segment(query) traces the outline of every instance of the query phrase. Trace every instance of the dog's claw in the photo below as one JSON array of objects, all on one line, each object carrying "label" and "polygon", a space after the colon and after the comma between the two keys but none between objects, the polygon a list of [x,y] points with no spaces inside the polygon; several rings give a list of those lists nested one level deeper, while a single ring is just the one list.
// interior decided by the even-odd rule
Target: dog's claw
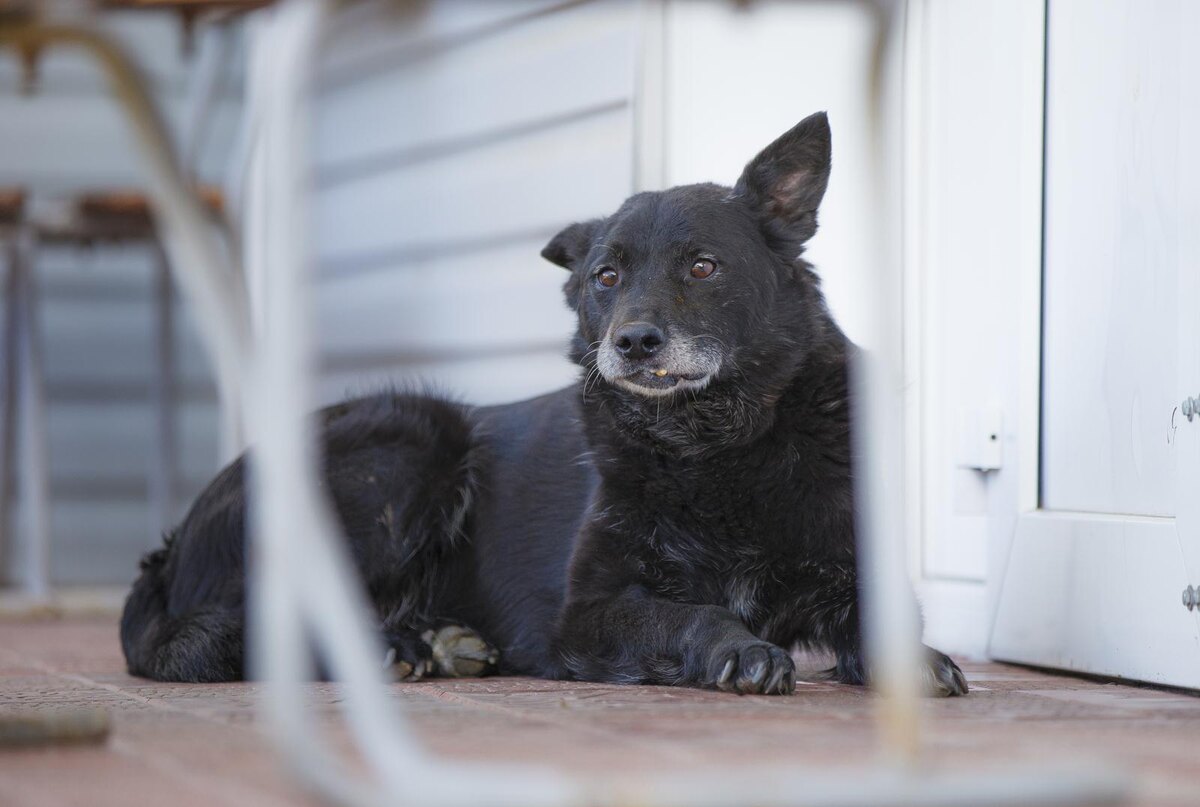
[{"label": "dog's claw", "polygon": [[763,687],[763,692],[767,694],[790,694],[794,689],[794,680],[788,675],[789,669],[784,665],[779,665]]},{"label": "dog's claw", "polygon": [[788,654],[780,648],[766,643],[754,643],[738,650],[730,651],[719,673],[709,685],[721,690],[744,694],[788,694],[794,690],[794,664]]},{"label": "dog's claw", "polygon": [[415,681],[420,680],[422,674],[418,667],[405,660],[394,661],[390,668],[393,680],[398,681]]},{"label": "dog's claw", "polygon": [[756,694],[762,691],[762,685],[766,677],[768,664],[766,658],[752,663],[751,665],[738,680],[738,690],[743,693],[750,694]]},{"label": "dog's claw", "polygon": [[932,649],[928,649],[925,668],[926,690],[929,695],[936,697],[946,697],[959,696],[968,694],[969,688],[965,676],[955,662],[944,654]]}]

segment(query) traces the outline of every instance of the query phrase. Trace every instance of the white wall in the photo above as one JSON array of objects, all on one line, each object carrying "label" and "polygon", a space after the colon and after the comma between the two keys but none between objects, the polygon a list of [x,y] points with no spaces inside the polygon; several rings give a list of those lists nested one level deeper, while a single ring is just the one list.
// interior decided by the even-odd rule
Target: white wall
[{"label": "white wall", "polygon": [[573,321],[560,292],[566,274],[538,256],[542,247],[563,225],[613,211],[633,189],[633,104],[637,6],[627,0],[573,4],[528,0],[485,4],[434,3],[400,15],[370,5],[347,12],[331,45],[317,100],[317,232],[320,272],[317,319],[322,365],[321,397],[324,402],[391,384],[426,384],[475,403],[518,399],[572,383],[577,369],[564,356]]}]

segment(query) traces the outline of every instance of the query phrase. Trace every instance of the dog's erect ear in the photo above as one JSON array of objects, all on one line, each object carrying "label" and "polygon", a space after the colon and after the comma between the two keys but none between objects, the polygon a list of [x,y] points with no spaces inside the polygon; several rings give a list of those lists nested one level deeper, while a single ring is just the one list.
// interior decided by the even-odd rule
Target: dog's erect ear
[{"label": "dog's erect ear", "polygon": [[540,253],[542,257],[559,266],[573,270],[577,262],[586,257],[601,220],[596,219],[570,225],[553,237]]},{"label": "dog's erect ear", "polygon": [[779,241],[781,246],[794,247],[798,255],[801,246],[817,231],[817,211],[827,186],[830,171],[831,135],[826,113],[819,112],[807,117],[767,147],[746,166],[735,187],[735,195],[746,199],[762,217],[770,235]]}]

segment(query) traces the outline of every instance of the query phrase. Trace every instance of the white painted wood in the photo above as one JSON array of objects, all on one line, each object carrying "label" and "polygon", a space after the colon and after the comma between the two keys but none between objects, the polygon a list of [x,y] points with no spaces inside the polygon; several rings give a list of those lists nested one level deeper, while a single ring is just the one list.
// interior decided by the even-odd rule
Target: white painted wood
[{"label": "white painted wood", "polygon": [[483,405],[503,403],[530,397],[567,386],[578,379],[579,368],[565,358],[562,351],[552,348],[525,353],[432,361],[427,363],[323,373],[317,390],[317,399],[322,404],[329,404],[348,397],[371,394],[387,389],[430,391],[467,403]]},{"label": "white painted wood", "polygon": [[566,384],[576,371],[563,357],[574,320],[562,301],[563,271],[539,258],[540,250],[559,227],[614,210],[634,188],[633,94],[639,18],[632,0],[580,3],[525,2],[484,4],[434,3],[418,8],[364,4],[339,12],[316,98],[316,229],[320,276],[315,298],[322,403],[393,384],[429,384],[473,403],[513,400]]},{"label": "white painted wood", "polygon": [[377,354],[382,351],[411,352],[442,350],[494,352],[505,347],[521,348],[532,343],[560,344],[564,350],[575,327],[575,315],[567,308],[561,289],[568,273],[539,257],[547,239],[526,239],[508,247],[404,263],[388,269],[326,278],[318,287],[316,326],[324,357],[353,357],[356,353]]},{"label": "white painted wood", "polygon": [[[1179,220],[1193,224],[1180,229],[1177,273],[1179,285],[1177,350],[1179,363],[1177,397],[1181,404],[1184,397],[1200,398],[1200,228],[1193,225],[1200,220],[1200,196],[1194,183],[1179,183],[1178,190]],[[1177,531],[1189,584],[1200,589],[1200,443],[1200,415],[1189,422],[1176,416],[1169,437],[1177,456],[1180,494],[1177,499]],[[1200,152],[1187,145],[1200,142],[1200,104],[1187,102],[1194,90],[1185,81],[1180,84],[1179,172],[1183,177],[1200,178]],[[1200,50],[1192,46],[1193,33],[1200,30],[1200,4],[1183,4],[1177,35],[1180,43],[1180,70],[1183,77],[1200,75]],[[1200,607],[1192,612],[1200,626]]]},{"label": "white painted wood", "polygon": [[628,110],[622,109],[533,134],[518,141],[505,141],[460,155],[370,177],[327,189],[318,196],[315,211],[319,258],[324,265],[357,266],[398,250],[446,248],[458,241],[483,241],[535,231],[549,235],[567,222],[611,212],[631,191],[631,136]]},{"label": "white painted wood", "polygon": [[[955,652],[980,655],[986,646],[994,594],[989,591],[1007,554],[994,548],[1010,543],[1018,512],[1022,433],[1032,433],[1036,461],[1037,429],[1036,349],[1032,411],[1022,409],[1022,388],[1015,373],[1023,330],[1039,328],[1041,196],[1042,3],[1037,0],[918,0],[909,5],[905,111],[908,140],[905,223],[905,340],[908,419],[909,511],[921,540],[913,567],[927,622],[926,640]],[[1005,467],[986,474],[963,467],[958,437],[969,421],[982,412],[995,412],[1003,422],[999,443]]]},{"label": "white painted wood", "polygon": [[1194,223],[1180,220],[1181,189],[1194,189],[1199,178],[1179,173],[1181,109],[1200,102],[1200,90],[1181,93],[1180,57],[1187,45],[1177,35],[1182,23],[1180,3],[1113,2],[1100,4],[1060,0],[1050,5],[1046,197],[1046,243],[1042,505],[1049,509],[1173,516],[1176,502],[1175,457],[1164,436],[1176,401],[1179,232]]},{"label": "white painted wood", "polygon": [[637,0],[637,40],[634,73],[633,123],[635,143],[634,186],[637,191],[658,190],[666,188],[667,106],[668,4],[660,0]]},{"label": "white painted wood", "polygon": [[[1019,208],[1019,186],[1009,179],[1017,174],[1021,158],[1015,132],[1020,120],[1011,114],[1024,89],[1016,72],[996,55],[1010,49],[1020,36],[1022,19],[1017,6],[975,0],[968,2],[933,2],[925,4],[926,61],[921,78],[926,88],[923,124],[920,128],[922,169],[914,180],[924,185],[912,226],[923,247],[912,268],[910,284],[922,290],[923,312],[910,312],[915,348],[921,355],[922,528],[926,538],[922,554],[922,571],[932,578],[983,581],[986,577],[986,551],[993,477],[961,466],[958,437],[976,413],[989,408],[1003,411],[1002,341],[989,335],[1002,333],[1013,303],[1009,267],[1016,257],[1017,241],[998,239],[996,218]],[[981,149],[991,157],[980,161]]]},{"label": "white painted wood", "polygon": [[[915,0],[908,5],[906,67],[905,352],[909,513],[922,539],[912,565],[926,620],[926,640],[949,651],[981,656],[987,642],[998,591],[1019,513],[1036,506],[1039,406],[1044,3],[1040,0]],[[996,407],[1001,412],[1003,467],[986,475],[958,467],[956,421],[973,412]]]},{"label": "white painted wood", "polygon": [[[61,500],[54,503],[54,539],[49,571],[51,584],[55,586],[82,584],[110,584],[128,585],[138,574],[137,560],[144,551],[146,508],[145,501],[106,498],[75,501]],[[24,517],[23,509],[17,508],[17,520]]]},{"label": "white painted wood", "polygon": [[1187,583],[1174,519],[1042,511],[1022,517],[1013,545],[990,648],[991,655],[998,659],[1177,686],[1200,688],[1200,631],[1196,618],[1181,607],[1178,594]]},{"label": "white painted wood", "polygon": [[[61,196],[75,191],[140,186],[141,180],[132,146],[128,141],[129,129],[114,100],[104,95],[29,97],[0,94],[0,154],[11,155],[8,159],[0,158],[0,184],[20,184],[35,189],[44,195]],[[211,178],[218,176],[231,143],[237,108],[229,99],[216,104],[214,123],[199,162],[200,175]],[[158,96],[169,125],[177,132],[184,113],[183,99],[172,96]]]},{"label": "white painted wood", "polygon": [[[149,400],[124,402],[114,405],[99,405],[87,400],[73,402],[52,402],[47,411],[51,484],[66,482],[77,488],[90,481],[102,485],[109,479],[127,480],[144,479],[151,464],[155,443],[152,406]],[[176,470],[182,482],[209,478],[217,468],[217,452],[214,440],[217,414],[215,402],[179,403],[176,414],[179,462]]]},{"label": "white painted wood", "polygon": [[518,25],[569,5],[565,0],[507,0],[503,2],[430,2],[403,4],[375,0],[349,6],[339,11],[331,21],[327,46],[322,51],[318,82],[324,81],[325,86],[353,83],[377,71],[394,67],[397,62],[419,61],[422,56],[441,53],[462,43],[488,36],[510,25]]},{"label": "white painted wood", "polygon": [[[475,139],[519,136],[520,129],[605,107],[629,103],[633,69],[632,4],[590,3],[502,30],[491,36],[431,56],[419,65],[404,64],[331,89],[319,97],[315,134],[319,176],[337,177],[340,173],[421,157],[420,151],[468,147]],[[370,120],[370,126],[353,123]]]},{"label": "white painted wood", "polygon": [[[69,387],[83,384],[148,385],[154,363],[151,342],[153,332],[150,300],[141,296],[122,299],[90,299],[85,295],[53,298],[47,294],[41,309],[47,348],[47,380],[51,387]],[[181,324],[176,353],[178,378],[184,387],[207,386],[211,375],[207,363],[181,305],[178,301],[174,312]]]},{"label": "white painted wood", "polygon": [[988,633],[986,628],[991,625],[991,613],[988,606],[985,586],[978,581],[928,577],[917,580],[916,589],[924,622],[923,642],[928,645],[958,655],[978,659],[987,658]]}]

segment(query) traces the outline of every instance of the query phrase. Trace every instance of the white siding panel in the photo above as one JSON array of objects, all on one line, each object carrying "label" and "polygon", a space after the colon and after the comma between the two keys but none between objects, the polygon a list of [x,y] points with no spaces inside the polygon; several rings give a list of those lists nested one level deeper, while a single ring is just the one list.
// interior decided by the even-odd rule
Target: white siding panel
[{"label": "white siding panel", "polygon": [[390,253],[512,236],[516,233],[551,231],[558,225],[612,211],[631,190],[632,132],[628,110],[621,109],[537,133],[517,141],[506,141],[449,159],[438,160],[328,189],[318,197],[316,208],[320,260],[335,267],[373,262]]},{"label": "white siding panel", "polygon": [[[132,130],[113,100],[106,95],[27,97],[0,94],[0,155],[9,155],[0,159],[0,184],[17,184],[31,187],[44,195],[57,195],[83,189],[103,189],[140,186],[142,174],[131,138]],[[215,116],[200,167],[200,173],[207,177],[220,177],[233,140],[236,124],[237,106],[229,100],[215,105]],[[183,99],[159,95],[158,99],[170,130],[179,133],[183,112]]]},{"label": "white siding panel", "polygon": [[577,370],[564,357],[574,322],[560,295],[565,275],[537,255],[548,239],[564,224],[612,212],[633,187],[633,91],[637,58],[636,4],[629,1],[554,3],[531,2],[435,3],[389,15],[378,7],[361,7],[342,13],[342,29],[356,33],[334,37],[316,106],[317,198],[314,212],[321,274],[316,300],[323,403],[394,384],[430,386],[473,403],[519,399],[572,382]]},{"label": "white siding panel", "polygon": [[[74,296],[67,298],[45,296],[40,310],[45,356],[45,379],[51,388],[84,385],[101,386],[107,384],[114,387],[150,383],[154,366],[152,300],[139,298],[90,300]],[[206,356],[193,329],[189,326],[181,303],[177,303],[176,377],[180,385],[189,389],[208,388],[211,377]]]},{"label": "white siding panel", "polygon": [[411,262],[391,270],[331,278],[319,285],[317,327],[326,356],[343,356],[376,351],[496,350],[500,346],[518,347],[535,343],[565,345],[574,328],[574,317],[565,304],[561,289],[568,273],[538,256],[547,239],[530,239],[510,247],[437,259]]},{"label": "white siding panel", "polygon": [[105,500],[69,501],[57,500],[52,515],[53,541],[50,568],[52,582],[60,585],[83,584],[127,584],[137,576],[138,558],[152,547],[145,504],[137,501],[121,500]]},{"label": "white siding panel", "polygon": [[[117,404],[69,403],[53,403],[48,410],[51,480],[73,490],[86,491],[86,482],[95,482],[97,490],[102,490],[106,479],[123,483],[144,478],[151,467],[156,445],[155,413],[149,403],[124,402]],[[209,479],[218,469],[217,447],[212,437],[218,429],[216,404],[200,402],[180,405],[175,413],[179,459],[176,478],[191,484],[183,486],[194,490],[196,481]]]},{"label": "white siding panel", "polygon": [[317,392],[322,404],[332,403],[350,396],[368,394],[389,388],[427,390],[469,403],[484,405],[523,399],[569,385],[578,378],[578,367],[565,358],[565,350],[550,350],[472,359],[415,364],[366,370],[328,372],[323,375]]},{"label": "white siding panel", "polygon": [[444,48],[465,38],[484,36],[497,29],[572,4],[563,0],[497,0],[466,2],[459,0],[417,3],[395,3],[386,1],[355,4],[342,11],[332,24],[330,42],[323,55],[322,71],[329,83],[344,83],[360,79],[374,71],[392,66],[397,62],[411,62],[415,56]]},{"label": "white siding panel", "polygon": [[[316,131],[317,161],[323,173],[334,172],[343,163],[366,160],[372,163],[385,154],[402,159],[409,150],[469,139],[482,133],[497,133],[607,105],[626,104],[633,84],[634,42],[630,34],[631,8],[595,2],[556,15],[541,17],[466,46],[435,54],[417,69],[401,67],[376,74],[322,95]],[[371,125],[353,125],[368,119]]]}]

